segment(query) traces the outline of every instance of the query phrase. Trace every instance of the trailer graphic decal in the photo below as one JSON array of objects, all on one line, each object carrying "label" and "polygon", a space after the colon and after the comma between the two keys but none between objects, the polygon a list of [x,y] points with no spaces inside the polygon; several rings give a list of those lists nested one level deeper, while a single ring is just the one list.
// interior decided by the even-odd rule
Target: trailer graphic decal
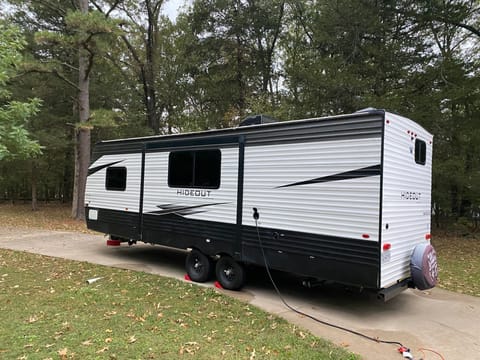
[{"label": "trailer graphic decal", "polygon": [[118,161],[117,161],[102,165],[98,166],[88,169],[88,175],[86,176],[89,176],[103,169],[119,163],[125,160],[120,160]]},{"label": "trailer graphic decal", "polygon": [[210,206],[227,204],[229,203],[216,203],[196,205],[193,206],[176,204],[168,204],[156,205],[160,210],[149,212],[147,214],[157,215],[161,215],[174,214],[180,216],[190,215],[195,214],[206,212],[208,210],[199,210],[197,209]]},{"label": "trailer graphic decal", "polygon": [[335,181],[345,180],[372,176],[376,176],[381,174],[381,165],[380,164],[358,169],[335,174],[313,179],[294,183],[283,185],[275,188],[282,188],[303,185]]}]

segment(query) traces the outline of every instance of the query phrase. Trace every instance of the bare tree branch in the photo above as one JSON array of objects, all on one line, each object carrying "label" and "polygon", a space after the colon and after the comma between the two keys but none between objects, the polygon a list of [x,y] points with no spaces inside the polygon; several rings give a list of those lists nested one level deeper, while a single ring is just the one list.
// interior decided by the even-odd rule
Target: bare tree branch
[{"label": "bare tree branch", "polygon": [[294,6],[298,14],[298,18],[304,31],[304,32],[309,39],[312,45],[314,44],[314,40],[312,35],[310,33],[304,20],[303,10],[298,2],[294,1]]},{"label": "bare tree branch", "polygon": [[23,71],[14,77],[15,78],[24,76],[31,73],[48,74],[52,74],[56,76],[72,87],[77,90],[79,90],[79,89],[78,85],[74,83],[67,78],[56,69],[49,70],[37,68],[33,69],[30,69]]},{"label": "bare tree branch", "polygon": [[157,14],[161,13],[159,11],[161,6],[162,6],[164,1],[162,0],[159,1],[158,0],[154,7],[153,12]]},{"label": "bare tree branch", "polygon": [[102,8],[93,0],[90,0],[91,2],[97,10],[103,14],[104,14],[104,12]]},{"label": "bare tree branch", "polygon": [[106,15],[106,17],[109,17],[110,13],[117,7],[121,0],[116,0],[115,2],[107,12]]},{"label": "bare tree branch", "polygon": [[116,9],[116,8],[119,4],[122,1],[120,0],[115,0],[115,1],[110,8],[105,12],[103,8],[95,1],[94,0],[90,0],[91,2],[94,6],[100,13],[104,14],[106,18],[108,18],[111,12]]},{"label": "bare tree branch", "polygon": [[53,74],[55,75],[66,83],[74,88],[79,91],[80,90],[79,86],[68,79],[62,74],[55,69],[54,71],[53,69]]},{"label": "bare tree branch", "polygon": [[78,71],[79,71],[78,67],[75,67],[67,63],[63,62],[60,63],[60,64],[73,70]]},{"label": "bare tree branch", "polygon": [[121,37],[128,49],[137,63],[137,65],[141,66],[143,67],[144,65],[142,61],[140,59],[135,49],[131,44],[125,35],[121,35]]},{"label": "bare tree branch", "polygon": [[463,29],[467,30],[473,34],[479,37],[480,37],[480,29],[478,29],[469,24],[465,24],[453,21],[449,19],[443,19],[444,22],[448,23],[457,27],[463,28]]}]

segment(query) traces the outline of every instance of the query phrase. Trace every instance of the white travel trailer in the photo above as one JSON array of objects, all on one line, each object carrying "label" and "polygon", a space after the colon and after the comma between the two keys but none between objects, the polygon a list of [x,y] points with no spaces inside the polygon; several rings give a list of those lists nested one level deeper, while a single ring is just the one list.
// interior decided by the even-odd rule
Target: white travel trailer
[{"label": "white travel trailer", "polygon": [[434,286],[436,281],[436,257],[430,241],[431,177],[433,136],[412,120],[380,110],[368,109],[353,114],[293,121],[255,124],[233,128],[192,133],[106,141],[96,144],[87,180],[86,209],[88,228],[108,234],[113,238],[132,243],[139,241],[190,250],[186,260],[186,270],[193,281],[207,281],[214,271],[223,288],[239,289],[245,281],[244,265],[250,264],[268,267],[321,281],[326,280],[376,290],[383,298],[388,299],[409,286],[424,289]]}]

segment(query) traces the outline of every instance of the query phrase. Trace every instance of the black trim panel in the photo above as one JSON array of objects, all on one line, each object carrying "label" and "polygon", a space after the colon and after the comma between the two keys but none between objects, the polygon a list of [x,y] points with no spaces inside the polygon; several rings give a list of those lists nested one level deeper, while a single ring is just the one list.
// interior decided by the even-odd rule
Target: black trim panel
[{"label": "black trim panel", "polygon": [[375,165],[358,169],[335,174],[313,179],[294,183],[283,185],[275,188],[280,188],[311,184],[327,182],[353,179],[381,175],[381,164],[377,164],[379,165]]},{"label": "black trim panel", "polygon": [[[259,228],[264,250],[269,266],[275,269],[321,280],[328,280],[341,283],[375,289],[377,288],[379,268],[378,255],[378,242],[291,231],[286,231],[279,229],[271,229]],[[256,228],[252,226],[243,226],[242,236],[243,240],[242,247],[243,261],[263,266],[264,262],[257,234]]]},{"label": "black trim panel", "polygon": [[296,142],[328,141],[344,139],[376,138],[382,136],[382,128],[384,111],[380,110],[367,113],[360,113],[320,118],[281,122],[243,127],[221,129],[192,133],[156,136],[140,138],[125,139],[104,141],[96,144],[93,159],[105,154],[113,154],[141,152],[144,144],[147,152],[164,151],[171,149],[206,148],[218,146],[225,147],[238,145],[240,137],[244,136],[247,146]]},{"label": "black trim panel", "polygon": [[[379,270],[378,242],[299,232],[260,228],[260,234],[268,263],[271,268],[313,278],[377,289]],[[231,224],[209,221],[190,219],[169,213],[161,216],[145,213],[143,217],[143,241],[182,249],[187,248],[196,248],[208,255],[228,254],[243,262],[263,266],[264,262],[255,226],[242,226],[240,244],[237,224]],[[134,214],[99,209],[99,221],[88,221],[89,228],[127,238],[131,238],[133,232],[122,226],[121,220],[126,221]],[[242,251],[241,255],[236,251],[240,246]]]},{"label": "black trim panel", "polygon": [[[139,240],[140,238],[140,232],[138,228],[139,220],[139,214],[135,212],[120,211],[114,210],[93,208],[85,207],[87,227],[90,229],[107,234],[130,239]],[[98,212],[97,220],[89,220],[89,209],[97,210]]]},{"label": "black trim panel", "polygon": [[239,140],[239,153],[238,162],[237,185],[237,204],[236,208],[237,214],[236,213],[237,238],[235,252],[236,254],[241,255],[241,243],[242,227],[243,205],[244,176],[245,149],[245,137],[241,136]]},{"label": "black trim panel", "polygon": [[138,142],[140,141],[132,142],[127,142],[123,141],[119,143],[115,141],[113,142],[100,142],[95,145],[94,150],[92,154],[91,161],[92,163],[99,159],[100,157],[105,155],[122,154],[141,153],[144,148],[144,142]]},{"label": "black trim panel", "polygon": [[144,213],[143,241],[182,249],[189,248],[196,248],[208,255],[215,255],[220,253],[224,253],[233,255],[236,242],[236,226],[233,224],[228,224],[219,222],[190,219],[170,213],[161,216]]},{"label": "black trim panel", "polygon": [[156,142],[147,143],[146,146],[147,151],[162,150],[166,149],[171,148],[177,149],[181,147],[202,146],[209,146],[207,147],[222,145],[222,148],[229,144],[238,144],[238,136],[224,136],[220,137],[216,137],[195,139],[195,140],[177,138],[161,140],[163,139],[159,138]]},{"label": "black trim panel", "polygon": [[143,223],[143,213],[144,193],[145,171],[145,149],[142,150],[141,163],[141,175],[140,190],[139,209],[139,223],[138,227],[139,237],[141,238],[142,236],[141,231],[142,233]]}]

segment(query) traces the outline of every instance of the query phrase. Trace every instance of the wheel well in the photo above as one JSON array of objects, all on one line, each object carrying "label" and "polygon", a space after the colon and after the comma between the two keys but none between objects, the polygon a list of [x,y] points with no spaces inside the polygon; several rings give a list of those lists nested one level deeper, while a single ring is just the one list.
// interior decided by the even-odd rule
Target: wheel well
[{"label": "wheel well", "polygon": [[193,250],[200,252],[206,256],[210,257],[211,259],[216,260],[219,258],[219,255],[216,255],[210,254],[202,249],[202,248],[195,246],[190,246],[185,248],[188,252],[195,251]]}]

